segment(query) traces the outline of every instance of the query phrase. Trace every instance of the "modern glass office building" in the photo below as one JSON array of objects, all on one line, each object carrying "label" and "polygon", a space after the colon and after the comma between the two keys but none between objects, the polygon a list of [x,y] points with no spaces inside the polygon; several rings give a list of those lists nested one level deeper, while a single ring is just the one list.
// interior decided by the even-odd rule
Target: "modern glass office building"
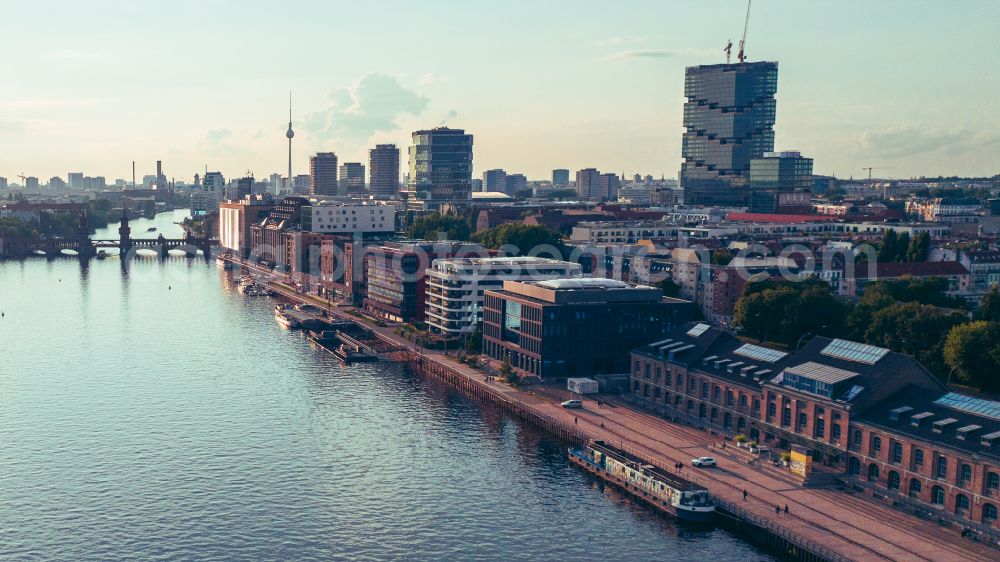
[{"label": "modern glass office building", "polygon": [[686,205],[745,205],[748,200],[750,161],[773,150],[776,107],[777,62],[745,63],[706,65],[687,68],[685,84],[684,132],[682,148],[683,161],[680,177]]},{"label": "modern glass office building", "polygon": [[466,134],[464,130],[442,127],[429,130],[416,131],[412,135],[413,144],[409,148],[409,179],[405,192],[408,209],[419,210],[435,210],[445,203],[464,203],[471,200],[473,149],[473,135]]}]

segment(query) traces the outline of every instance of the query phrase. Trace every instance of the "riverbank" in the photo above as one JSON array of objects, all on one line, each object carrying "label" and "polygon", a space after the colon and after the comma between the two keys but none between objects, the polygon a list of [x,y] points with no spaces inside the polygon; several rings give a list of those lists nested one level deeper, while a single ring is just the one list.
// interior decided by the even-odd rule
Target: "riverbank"
[{"label": "riverbank", "polygon": [[[458,362],[455,357],[436,351],[423,349],[395,333],[396,326],[347,312],[351,307],[329,305],[325,299],[299,293],[289,285],[275,284],[271,286],[285,298],[326,308],[336,317],[360,323],[386,341],[405,348],[408,361],[425,374],[439,379],[468,394],[489,402],[545,430],[575,443],[597,438],[621,444],[666,470],[678,463],[687,465],[692,457],[716,456],[720,467],[712,470],[682,469],[682,474],[709,489],[725,514],[752,539],[769,545],[794,558],[802,560],[921,560],[932,561],[993,560],[998,551],[960,537],[956,531],[898,512],[890,507],[856,495],[835,490],[803,488],[778,475],[763,472],[716,448],[717,439],[712,435],[688,426],[678,425],[608,397],[602,397],[603,404],[587,399],[582,410],[570,411],[561,408],[552,388],[517,389],[486,378],[487,372]],[[775,514],[775,507],[789,505],[789,513]],[[747,499],[743,499],[742,490],[748,490]]]}]

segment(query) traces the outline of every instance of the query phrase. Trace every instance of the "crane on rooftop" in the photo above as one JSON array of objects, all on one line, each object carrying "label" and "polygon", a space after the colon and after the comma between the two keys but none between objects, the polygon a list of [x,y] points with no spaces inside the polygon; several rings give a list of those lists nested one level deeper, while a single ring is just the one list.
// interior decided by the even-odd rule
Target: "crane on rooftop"
[{"label": "crane on rooftop", "polygon": [[732,41],[729,39],[725,48],[724,47],[724,51],[726,55],[726,64],[729,64],[731,59],[731,52],[733,45]]},{"label": "crane on rooftop", "polygon": [[741,63],[745,62],[745,49],[744,49],[747,36],[751,4],[752,0],[748,0],[748,7],[746,15],[743,35],[739,43],[739,48],[737,57],[739,62]]}]

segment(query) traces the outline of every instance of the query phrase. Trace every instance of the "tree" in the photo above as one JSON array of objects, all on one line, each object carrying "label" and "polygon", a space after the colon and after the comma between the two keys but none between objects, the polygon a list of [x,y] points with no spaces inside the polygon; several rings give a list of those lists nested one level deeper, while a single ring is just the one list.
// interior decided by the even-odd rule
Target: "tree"
[{"label": "tree", "polygon": [[953,370],[960,380],[981,390],[992,393],[1000,392],[1000,322],[975,321],[953,327],[946,338],[943,351],[946,365]]},{"label": "tree", "polygon": [[982,299],[979,308],[974,312],[974,320],[983,320],[993,322],[1000,322],[1000,285],[993,284],[990,288],[986,295]]},{"label": "tree", "polygon": [[948,374],[943,358],[943,350],[947,334],[956,326],[966,321],[966,315],[959,311],[913,302],[898,302],[874,313],[871,319],[871,323],[864,334],[864,342],[911,355],[921,362],[927,369],[943,378]]},{"label": "tree", "polygon": [[498,371],[501,379],[502,380],[512,385],[516,385],[519,380],[519,377],[510,364],[509,358],[505,358],[501,366]]},{"label": "tree", "polygon": [[724,266],[729,265],[733,258],[734,257],[732,253],[726,249],[720,249],[712,252],[711,257],[711,263],[714,265]]},{"label": "tree", "polygon": [[681,286],[673,281],[672,277],[666,277],[655,285],[655,286],[663,291],[663,295],[667,297],[677,298],[680,296]]},{"label": "tree", "polygon": [[782,281],[770,281],[763,283],[754,283],[747,286],[736,304],[734,312],[734,323],[743,328],[744,333],[761,341],[772,341],[792,346],[805,334],[834,335],[840,332],[844,324],[846,313],[845,307],[834,298],[825,282],[812,279],[800,282]]},{"label": "tree", "polygon": [[911,243],[911,239],[909,233],[905,232],[898,236],[896,244],[896,252],[893,261],[900,262],[906,262]]},{"label": "tree", "polygon": [[919,262],[926,261],[929,255],[930,243],[930,235],[926,232],[921,232],[914,237],[911,242],[907,252],[907,261],[912,262]]},{"label": "tree", "polygon": [[506,223],[493,228],[477,232],[472,236],[473,240],[490,249],[499,249],[505,247],[512,247],[512,255],[528,255],[534,249],[546,246],[555,249],[558,254],[564,257],[570,254],[559,234],[543,226],[526,225],[519,223]]},{"label": "tree", "polygon": [[462,241],[468,240],[472,229],[468,221],[458,215],[432,213],[428,215],[413,218],[412,223],[407,230],[407,234],[410,238],[428,240],[439,240],[443,235],[446,239]]},{"label": "tree", "polygon": [[898,251],[898,237],[895,230],[889,230],[884,236],[879,246],[877,258],[880,262],[894,262]]}]

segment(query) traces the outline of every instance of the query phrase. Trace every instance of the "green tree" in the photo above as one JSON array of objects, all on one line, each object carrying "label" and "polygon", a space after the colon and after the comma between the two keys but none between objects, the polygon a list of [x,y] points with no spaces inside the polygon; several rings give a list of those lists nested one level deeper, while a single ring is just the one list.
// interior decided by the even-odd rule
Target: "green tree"
[{"label": "green tree", "polygon": [[905,232],[898,236],[896,243],[896,252],[893,261],[900,262],[906,262],[911,243],[911,239],[909,233]]},{"label": "green tree", "polygon": [[943,350],[946,337],[952,328],[966,321],[966,315],[959,311],[913,302],[898,302],[874,313],[871,322],[864,335],[864,342],[911,355],[921,362],[927,369],[943,378],[948,374],[943,358]]},{"label": "green tree", "polygon": [[894,262],[898,251],[898,236],[895,230],[889,230],[884,236],[879,246],[877,258],[880,262]]},{"label": "green tree", "polygon": [[543,246],[554,248],[563,258],[569,255],[568,250],[558,233],[542,226],[526,225],[519,223],[506,223],[490,229],[479,231],[472,236],[473,240],[490,249],[499,249],[505,247],[513,247],[511,255],[528,255],[533,249]]},{"label": "green tree", "polygon": [[995,393],[1000,392],[1000,322],[975,321],[953,327],[946,338],[943,351],[945,362],[948,368],[953,369],[959,380],[986,392]]},{"label": "green tree", "polygon": [[926,232],[921,232],[914,237],[910,243],[907,253],[907,257],[906,261],[913,262],[919,262],[926,261],[929,255],[930,245],[930,235]]},{"label": "green tree", "polygon": [[820,280],[811,279],[800,282],[784,281],[772,281],[749,284],[736,304],[734,312],[734,323],[743,328],[745,334],[761,341],[770,341],[792,346],[805,334],[836,335],[843,329],[846,313],[845,307],[831,294],[827,285]]},{"label": "green tree", "polygon": [[995,285],[991,286],[988,292],[982,299],[979,308],[974,312],[974,320],[983,320],[993,322],[1000,322],[1000,285]]},{"label": "green tree", "polygon": [[725,266],[729,264],[732,260],[734,256],[729,250],[725,249],[718,249],[720,250],[713,251],[711,255],[711,263],[714,265]]},{"label": "green tree", "polygon": [[465,241],[469,239],[472,230],[467,219],[457,215],[432,213],[428,215],[413,218],[411,223],[407,230],[407,234],[410,238],[426,240],[439,240],[442,236],[449,240]]},{"label": "green tree", "polygon": [[663,291],[663,295],[667,297],[677,298],[680,296],[681,286],[673,281],[672,277],[667,277],[654,285]]},{"label": "green tree", "polygon": [[519,377],[515,370],[511,366],[509,359],[505,358],[501,366],[498,371],[501,380],[506,382],[512,385],[516,385],[519,381]]}]

